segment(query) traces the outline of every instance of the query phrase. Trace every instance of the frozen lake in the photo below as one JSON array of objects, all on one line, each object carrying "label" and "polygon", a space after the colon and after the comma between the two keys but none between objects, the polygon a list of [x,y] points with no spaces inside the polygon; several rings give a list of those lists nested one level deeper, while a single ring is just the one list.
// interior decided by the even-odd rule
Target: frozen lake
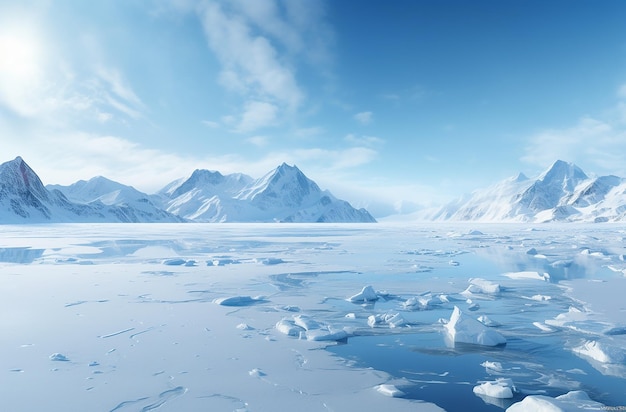
[{"label": "frozen lake", "polygon": [[[553,398],[574,391],[584,391],[592,401],[626,410],[626,225],[379,224],[87,224],[0,226],[0,339],[3,394],[0,409],[9,411],[60,410],[121,411],[272,410],[328,411],[357,410],[502,410],[532,394]],[[470,332],[482,329],[505,339],[507,343],[489,346],[465,343],[451,335],[450,319],[456,307],[472,322]],[[506,377],[512,397],[475,394],[475,387]]]}]

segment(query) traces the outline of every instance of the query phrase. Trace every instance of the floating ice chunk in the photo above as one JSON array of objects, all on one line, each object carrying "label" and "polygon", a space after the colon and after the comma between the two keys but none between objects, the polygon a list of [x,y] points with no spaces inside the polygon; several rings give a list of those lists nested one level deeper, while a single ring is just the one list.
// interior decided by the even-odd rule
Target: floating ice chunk
[{"label": "floating ice chunk", "polygon": [[618,348],[614,346],[611,346],[603,342],[595,341],[586,341],[583,345],[573,348],[573,351],[578,354],[589,357],[601,363],[621,363],[624,359],[624,353]]},{"label": "floating ice chunk", "polygon": [[534,248],[529,248],[531,249],[527,250],[526,254],[531,255],[537,255],[538,253],[536,249]]},{"label": "floating ice chunk", "polygon": [[489,371],[502,372],[503,370],[501,363],[499,362],[486,361],[482,363],[481,362],[481,366],[485,367],[485,368],[489,373]]},{"label": "floating ice chunk", "polygon": [[605,406],[601,403],[591,400],[584,391],[571,391],[566,394],[552,398],[548,396],[540,395],[536,395],[526,396],[523,400],[512,405],[505,412],[525,412],[529,411],[546,412],[565,412],[585,410],[600,410]]},{"label": "floating ice chunk", "polygon": [[508,378],[500,378],[495,381],[491,382],[485,382],[481,384],[474,387],[473,392],[478,395],[482,395],[494,398],[505,399],[509,399],[513,397],[513,392],[516,390],[512,380]]},{"label": "floating ice chunk", "polygon": [[249,306],[258,303],[267,301],[263,296],[252,297],[248,296],[233,296],[231,297],[227,297],[214,299],[213,303],[224,306]]},{"label": "floating ice chunk", "polygon": [[471,230],[466,234],[471,235],[484,235],[484,233],[478,230]]},{"label": "floating ice chunk", "polygon": [[346,330],[341,329],[337,329],[330,327],[325,327],[321,329],[317,329],[306,331],[306,336],[307,340],[312,341],[338,341],[346,339],[349,336]]},{"label": "floating ice chunk", "polygon": [[539,322],[533,322],[533,325],[539,329],[545,332],[554,332],[555,330],[547,325],[543,323]]},{"label": "floating ice chunk", "polygon": [[474,302],[470,299],[467,299],[466,302],[468,304],[468,308],[467,309],[471,311],[477,311],[480,307],[480,305],[479,304]]},{"label": "floating ice chunk", "polygon": [[69,361],[69,358],[66,356],[60,353],[55,353],[51,355],[50,354],[49,359],[52,361],[58,361],[65,362]]},{"label": "floating ice chunk", "polygon": [[436,302],[430,293],[425,295],[412,297],[403,302],[402,305],[405,310],[425,310],[432,309],[433,306],[438,304],[440,302]]},{"label": "floating ice chunk", "polygon": [[477,320],[463,314],[459,308],[455,306],[449,321],[444,327],[446,329],[448,336],[453,344],[461,343],[488,346],[496,346],[506,344],[506,338],[499,333],[488,328]]},{"label": "floating ice chunk", "polygon": [[356,314],[351,312],[352,313],[347,313],[345,316],[345,318],[350,319],[356,319]]},{"label": "floating ice chunk", "polygon": [[290,319],[284,318],[276,323],[275,328],[280,332],[286,335],[293,336],[300,336],[300,334],[306,332],[302,327],[295,325],[294,321]]},{"label": "floating ice chunk", "polygon": [[259,378],[262,377],[266,376],[266,373],[257,368],[251,369],[248,373],[250,376]]},{"label": "floating ice chunk", "polygon": [[500,293],[500,285],[496,283],[479,278],[470,278],[469,281],[470,284],[466,290],[461,294],[496,294]]},{"label": "floating ice chunk", "polygon": [[367,322],[370,327],[374,327],[378,325],[387,325],[391,328],[400,327],[406,325],[406,322],[402,316],[398,313],[393,314],[389,313],[387,314],[381,314],[373,315],[369,316]]},{"label": "floating ice chunk", "polygon": [[511,279],[519,280],[522,279],[533,279],[540,280],[544,281],[549,280],[550,276],[548,273],[541,273],[533,271],[522,271],[520,272],[514,272],[504,273],[503,275]]},{"label": "floating ice chunk", "polygon": [[550,296],[538,294],[530,297],[531,300],[542,301],[547,301],[552,299],[551,296]]},{"label": "floating ice chunk", "polygon": [[482,315],[478,317],[477,320],[484,325],[490,327],[497,327],[502,325],[498,322],[491,319],[486,315]]},{"label": "floating ice chunk", "polygon": [[309,330],[318,329],[322,327],[322,325],[308,316],[304,315],[295,315],[294,317],[293,315],[294,323],[294,324],[308,331]]},{"label": "floating ice chunk", "polygon": [[386,396],[393,397],[401,397],[405,395],[405,393],[398,389],[395,385],[389,384],[383,384],[376,386],[376,390],[380,393]]},{"label": "floating ice chunk", "polygon": [[242,330],[254,330],[254,328],[245,323],[241,323],[237,325],[236,328]]},{"label": "floating ice chunk", "polygon": [[460,264],[460,262],[453,260],[451,260],[448,262],[450,266],[459,266]]},{"label": "floating ice chunk", "polygon": [[364,303],[376,301],[379,298],[376,292],[371,285],[366,286],[364,288],[358,293],[347,299],[351,302],[356,303]]}]

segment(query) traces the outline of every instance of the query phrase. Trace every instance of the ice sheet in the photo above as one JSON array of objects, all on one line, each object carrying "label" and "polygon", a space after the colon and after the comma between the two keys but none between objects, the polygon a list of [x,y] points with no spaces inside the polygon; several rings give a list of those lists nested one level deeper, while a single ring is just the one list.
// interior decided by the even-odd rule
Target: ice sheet
[{"label": "ice sheet", "polygon": [[[625,227],[613,225],[540,225],[533,230],[521,225],[485,225],[479,228],[460,225],[293,225],[112,224],[91,225],[0,226],[0,316],[3,380],[2,410],[93,410],[93,404],[106,411],[179,410],[418,410],[502,410],[532,393],[553,398],[582,387],[592,401],[612,406],[626,405],[624,364],[615,348],[626,348],[624,254]],[[446,325],[456,306],[474,321],[471,331],[480,327],[506,337],[506,347],[446,347]],[[475,396],[472,388],[510,378],[517,388],[510,400]]]}]

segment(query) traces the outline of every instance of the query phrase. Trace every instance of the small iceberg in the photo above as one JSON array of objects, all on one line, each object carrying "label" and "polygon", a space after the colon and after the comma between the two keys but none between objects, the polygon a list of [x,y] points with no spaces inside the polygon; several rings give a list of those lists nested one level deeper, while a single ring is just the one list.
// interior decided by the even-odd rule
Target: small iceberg
[{"label": "small iceberg", "polygon": [[608,363],[615,364],[623,362],[625,358],[624,354],[618,347],[610,346],[602,342],[591,340],[593,341],[587,341],[580,346],[574,348],[573,352],[593,359],[601,363]]},{"label": "small iceberg", "polygon": [[465,315],[456,305],[449,321],[444,327],[452,344],[466,344],[486,346],[498,346],[506,344],[506,338],[494,330],[490,329],[477,320]]},{"label": "small iceberg", "polygon": [[398,313],[390,313],[386,314],[369,315],[367,323],[371,328],[382,325],[386,325],[392,328],[400,327],[406,325],[405,319]]},{"label": "small iceberg", "polygon": [[66,356],[60,353],[55,353],[51,355],[50,354],[49,359],[52,361],[68,362],[70,359]]},{"label": "small iceberg", "polygon": [[501,289],[500,285],[496,283],[480,278],[472,278],[468,280],[470,284],[465,291],[460,293],[467,295],[468,294],[486,294],[491,295],[500,293]]},{"label": "small iceberg", "polygon": [[542,395],[534,395],[526,396],[522,401],[515,403],[508,408],[505,412],[525,412],[529,411],[546,412],[572,411],[585,410],[601,410],[606,406],[601,403],[591,400],[585,391],[571,391],[566,394],[558,396],[554,398]]},{"label": "small iceberg", "polygon": [[386,396],[393,397],[400,397],[405,396],[405,393],[398,389],[395,385],[389,384],[383,384],[376,386],[376,390],[380,393]]},{"label": "small iceberg", "polygon": [[247,306],[268,301],[262,296],[253,297],[249,296],[233,296],[231,297],[226,297],[214,299],[212,302],[222,306]]},{"label": "small iceberg", "polygon": [[348,301],[355,303],[364,303],[373,302],[379,299],[378,295],[371,285],[369,285],[364,287],[360,292],[348,298]]},{"label": "small iceberg", "polygon": [[481,384],[474,387],[473,392],[478,395],[487,396],[493,398],[504,399],[508,399],[513,398],[513,395],[516,390],[512,380],[508,378],[500,378],[495,381],[489,382],[485,382]]}]

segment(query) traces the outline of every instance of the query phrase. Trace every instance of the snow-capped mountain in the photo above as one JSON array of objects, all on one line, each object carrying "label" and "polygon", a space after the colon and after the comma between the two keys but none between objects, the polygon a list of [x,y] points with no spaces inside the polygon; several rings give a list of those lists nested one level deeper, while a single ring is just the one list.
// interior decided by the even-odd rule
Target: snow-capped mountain
[{"label": "snow-capped mountain", "polygon": [[478,221],[508,221],[531,222],[566,221],[584,221],[597,222],[626,220],[626,180],[616,176],[588,177],[577,165],[558,160],[535,179],[530,179],[522,174],[502,181],[488,188],[476,191],[444,206],[424,218],[435,220]]},{"label": "snow-capped mountain", "polygon": [[87,181],[81,180],[69,186],[55,185],[47,185],[46,188],[50,190],[59,190],[69,201],[81,204],[87,204],[99,207],[99,203],[109,206],[114,206],[121,210],[127,217],[122,221],[139,222],[183,222],[182,218],[165,211],[151,200],[151,196],[137,190],[131,186],[124,185],[101,176],[97,176]]},{"label": "snow-capped mountain", "polygon": [[321,190],[316,183],[306,177],[297,167],[283,164],[257,181],[243,174],[224,175],[215,171],[195,170],[189,178],[172,182],[155,195],[148,195],[128,186],[99,176],[86,181],[82,180],[68,186],[52,185],[45,187],[37,175],[21,158],[17,158],[0,165],[0,223],[87,222],[182,222],[186,221],[213,222],[375,222],[374,218],[364,209],[357,210],[347,202],[335,198],[330,192]]},{"label": "snow-capped mountain", "polygon": [[284,164],[257,180],[241,174],[223,176],[217,172],[202,170],[196,170],[189,179],[172,183],[159,192],[165,198],[164,203],[168,211],[191,220],[210,222],[374,222],[376,221],[365,209],[356,210],[347,202],[337,199],[329,191],[322,191],[316,183],[309,179],[296,167]]},{"label": "snow-capped mountain", "polygon": [[[38,176],[24,161],[20,156],[13,160],[0,165],[0,223],[32,223],[55,222],[135,222],[158,221],[178,221],[182,220],[157,208],[158,214],[154,214],[152,210],[137,209],[127,204],[117,205],[108,205],[100,201],[95,201],[88,204],[74,202],[68,199],[61,191],[56,189],[50,190],[46,189]],[[167,215],[168,220],[161,219]]]}]

